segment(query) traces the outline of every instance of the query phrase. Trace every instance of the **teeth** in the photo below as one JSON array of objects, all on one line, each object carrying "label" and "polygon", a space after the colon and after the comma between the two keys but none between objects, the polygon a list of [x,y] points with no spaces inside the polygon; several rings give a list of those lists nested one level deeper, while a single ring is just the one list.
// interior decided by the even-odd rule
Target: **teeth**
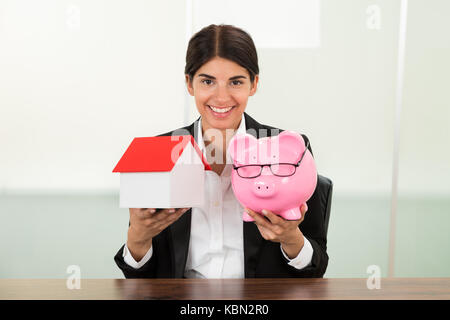
[{"label": "teeth", "polygon": [[225,113],[231,110],[234,107],[222,108],[216,108],[208,105],[214,112],[221,113]]}]

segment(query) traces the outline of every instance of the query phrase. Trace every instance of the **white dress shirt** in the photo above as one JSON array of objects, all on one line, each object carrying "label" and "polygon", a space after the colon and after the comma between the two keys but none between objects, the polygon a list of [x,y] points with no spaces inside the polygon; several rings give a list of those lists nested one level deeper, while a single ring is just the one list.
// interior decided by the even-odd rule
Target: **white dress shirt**
[{"label": "white dress shirt", "polygon": [[[231,184],[232,161],[227,152],[227,161],[224,169],[220,176],[213,171],[205,170],[205,201],[202,207],[193,207],[191,213],[191,228],[188,254],[184,276],[188,278],[244,278],[243,223],[242,216],[244,209],[234,195]],[[289,261],[288,264],[298,269],[302,269],[311,264],[313,249],[309,241],[304,237],[304,246],[295,259],[289,259],[280,245],[280,249],[285,258]],[[125,243],[123,253],[124,261],[130,266],[136,269],[140,268],[152,257],[153,246],[139,262],[135,261]],[[205,145],[203,139],[201,121],[200,117],[198,128],[198,144],[206,159]],[[242,118],[237,133],[246,133],[244,114]]]}]

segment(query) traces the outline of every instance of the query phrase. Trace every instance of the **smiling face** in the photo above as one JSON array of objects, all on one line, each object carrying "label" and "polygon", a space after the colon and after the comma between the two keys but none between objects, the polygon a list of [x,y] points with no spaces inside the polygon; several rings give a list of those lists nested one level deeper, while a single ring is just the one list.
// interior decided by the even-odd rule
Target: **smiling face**
[{"label": "smiling face", "polygon": [[213,128],[221,130],[230,129],[237,129],[247,105],[248,97],[253,95],[257,91],[258,75],[256,75],[253,83],[251,83],[249,74],[247,70],[231,60],[215,57],[200,67],[195,74],[191,82],[186,74],[186,81],[188,90],[191,95],[195,97],[196,106],[202,118],[202,126],[204,131]]}]

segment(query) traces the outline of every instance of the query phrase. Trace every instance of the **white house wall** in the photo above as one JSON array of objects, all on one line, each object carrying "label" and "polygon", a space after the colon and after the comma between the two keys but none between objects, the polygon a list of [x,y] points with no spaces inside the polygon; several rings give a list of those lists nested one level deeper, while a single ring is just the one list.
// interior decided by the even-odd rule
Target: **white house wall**
[{"label": "white house wall", "polygon": [[204,166],[200,156],[196,151],[191,143],[188,143],[180,156],[173,169],[172,168],[170,195],[172,207],[193,207],[202,206],[204,199]]},{"label": "white house wall", "polygon": [[133,172],[131,173],[120,173],[120,208],[164,208],[170,206],[170,172]]},{"label": "white house wall", "polygon": [[171,180],[170,196],[172,207],[182,208],[183,207],[198,207],[202,205],[204,200],[204,183],[205,173],[203,164],[182,164],[174,167],[172,171]]}]

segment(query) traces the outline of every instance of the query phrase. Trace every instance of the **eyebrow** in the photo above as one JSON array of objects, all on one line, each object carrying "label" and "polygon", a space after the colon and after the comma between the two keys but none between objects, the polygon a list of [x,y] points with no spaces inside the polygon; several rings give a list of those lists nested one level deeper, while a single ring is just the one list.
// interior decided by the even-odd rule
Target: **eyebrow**
[{"label": "eyebrow", "polygon": [[[242,75],[236,75],[238,76],[234,76],[228,79],[231,80],[239,79],[241,78],[246,79],[246,77]],[[198,75],[199,77],[201,76],[211,79],[215,79],[213,80],[217,79],[213,76],[205,74],[204,75],[203,73]]]}]

